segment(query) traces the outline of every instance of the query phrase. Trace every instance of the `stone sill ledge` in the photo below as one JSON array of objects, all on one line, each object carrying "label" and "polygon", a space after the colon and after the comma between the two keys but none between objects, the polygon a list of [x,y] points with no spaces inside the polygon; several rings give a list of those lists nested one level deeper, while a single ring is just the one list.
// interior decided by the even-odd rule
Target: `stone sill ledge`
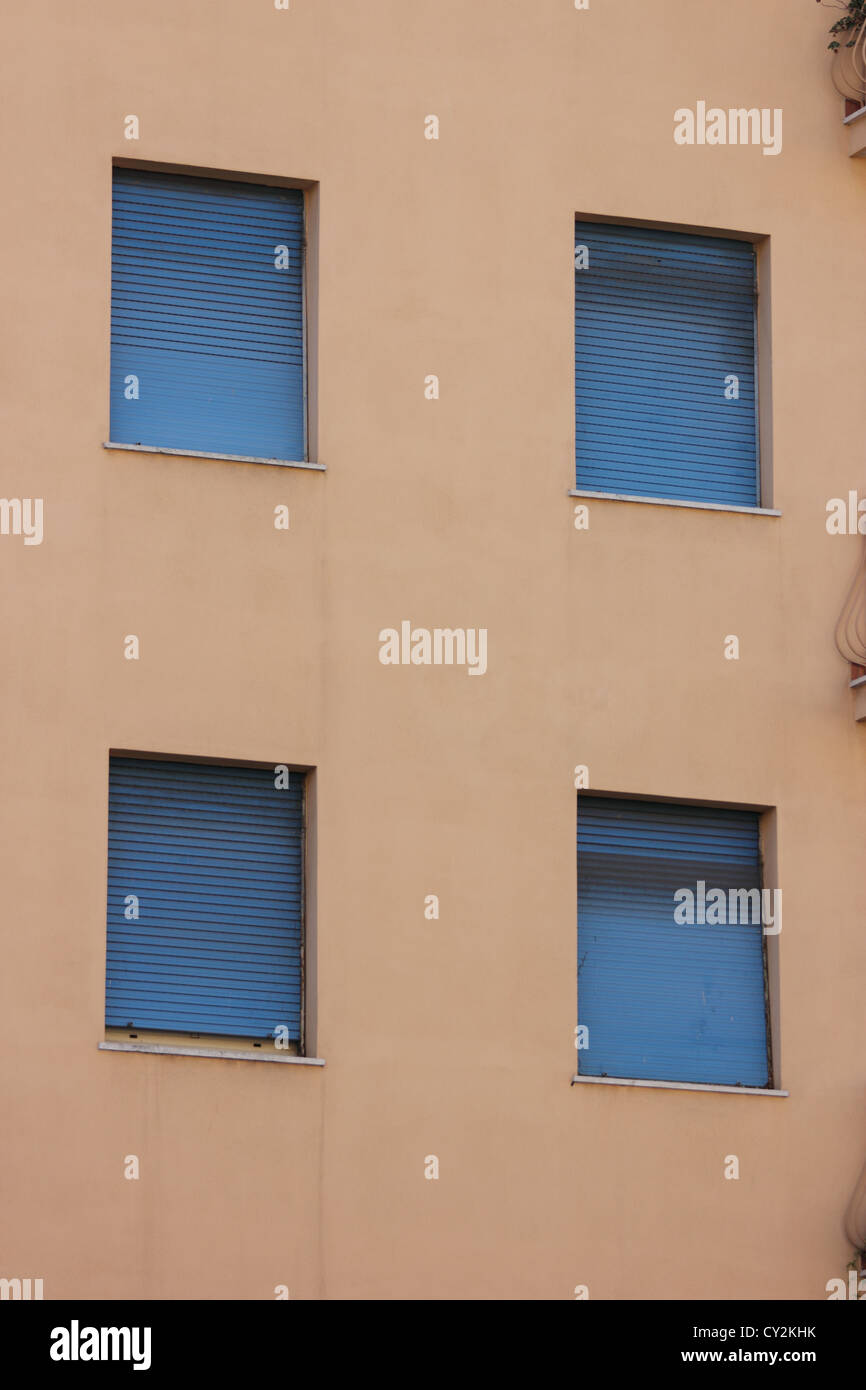
[{"label": "stone sill ledge", "polygon": [[246,456],[145,445],[103,441],[102,447],[109,450],[118,450],[222,461],[252,463],[315,471],[326,471],[326,465],[314,462],[285,460],[281,459],[256,456]]},{"label": "stone sill ledge", "polygon": [[304,1057],[292,1055],[282,1056],[271,1053],[248,1050],[237,1050],[197,1048],[159,1044],[107,1042],[103,1041],[98,1044],[99,1050],[210,1058],[323,1067],[325,1063],[324,1059]]},{"label": "stone sill ledge", "polygon": [[866,157],[866,115],[866,106],[843,119],[848,132],[849,152],[849,157]]},{"label": "stone sill ledge", "polygon": [[576,1075],[572,1077],[571,1084],[596,1084],[658,1089],[668,1089],[754,1096],[789,1097],[789,1091],[749,1087],[622,1078]]},{"label": "stone sill ledge", "polygon": [[783,512],[775,509],[741,506],[730,504],[700,502],[678,499],[670,499],[574,489],[569,489],[568,496],[573,497],[602,500],[611,500],[681,508],[719,511],[753,515],[780,517]]}]

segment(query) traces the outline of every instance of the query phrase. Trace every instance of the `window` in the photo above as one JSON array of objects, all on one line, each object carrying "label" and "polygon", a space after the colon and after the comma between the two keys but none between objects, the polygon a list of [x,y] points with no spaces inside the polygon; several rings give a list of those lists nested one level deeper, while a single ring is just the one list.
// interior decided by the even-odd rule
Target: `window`
[{"label": "window", "polygon": [[759,506],[756,394],[756,262],[754,245],[748,241],[577,221],[575,250],[576,430],[576,487],[586,491],[750,507]]},{"label": "window", "polygon": [[304,775],[257,768],[113,756],[110,763],[109,796],[106,1023],[108,1027],[256,1039],[280,1039],[298,1047],[302,1040],[302,944]]},{"label": "window", "polygon": [[772,913],[761,914],[759,817],[751,812],[581,795],[578,799],[578,1021],[588,1029],[587,1045],[577,1052],[579,1072],[586,1075],[757,1087],[770,1086],[765,995],[764,927]]},{"label": "window", "polygon": [[111,441],[197,453],[298,461],[306,458],[304,367],[304,206],[302,190],[116,168],[113,180],[111,397]]}]

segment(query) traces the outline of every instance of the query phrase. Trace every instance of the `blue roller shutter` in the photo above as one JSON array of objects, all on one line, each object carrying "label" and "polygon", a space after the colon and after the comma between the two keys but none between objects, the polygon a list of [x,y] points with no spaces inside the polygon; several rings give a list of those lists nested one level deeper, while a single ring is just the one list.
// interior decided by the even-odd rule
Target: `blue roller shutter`
[{"label": "blue roller shutter", "polygon": [[301,461],[305,456],[303,277],[304,228],[303,195],[300,190],[116,169],[113,181],[111,395],[111,441],[191,451]]},{"label": "blue roller shutter", "polygon": [[745,506],[759,506],[757,453],[755,345],[756,267],[754,246],[749,242],[630,227],[580,222],[576,224],[575,317],[576,365],[576,477],[579,490]]},{"label": "blue roller shutter", "polygon": [[[110,764],[109,807],[106,1022],[110,1026],[263,1038],[273,1036],[275,1027],[286,1024],[291,1039],[300,1038],[303,826],[303,776],[292,772],[288,789],[276,789],[274,770],[114,757]],[[138,899],[138,918],[127,919],[131,895]]]},{"label": "blue roller shutter", "polygon": [[578,1018],[589,1030],[589,1048],[578,1051],[579,1071],[587,1075],[763,1087],[769,1084],[765,1002],[762,924],[676,924],[674,892],[687,887],[697,896],[699,880],[706,891],[760,888],[758,817],[754,813],[581,795],[578,799]]}]

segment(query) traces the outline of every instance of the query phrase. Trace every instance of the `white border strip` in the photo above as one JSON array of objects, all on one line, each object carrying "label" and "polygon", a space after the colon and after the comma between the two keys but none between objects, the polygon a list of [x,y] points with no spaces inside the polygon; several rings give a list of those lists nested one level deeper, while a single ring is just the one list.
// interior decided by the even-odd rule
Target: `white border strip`
[{"label": "white border strip", "polygon": [[580,497],[631,502],[691,509],[712,510],[744,514],[780,517],[783,513],[779,510],[756,507],[751,507],[690,501],[677,499],[669,499],[573,489],[569,489],[568,495],[572,497]]},{"label": "white border strip", "polygon": [[762,1088],[647,1080],[610,1077],[601,1077],[582,1075],[574,1075],[570,1083],[613,1085],[659,1089],[669,1089],[758,1096],[789,1097],[789,1092],[785,1090],[774,1090]]},{"label": "white border strip", "polygon": [[103,441],[102,447],[109,450],[122,450],[194,458],[200,458],[224,461],[245,462],[316,471],[326,471],[326,465],[314,462],[294,461],[254,456],[246,456],[170,448],[140,444],[133,444]]},{"label": "white border strip", "polygon": [[323,1067],[325,1063],[324,1059],[293,1056],[281,1056],[266,1052],[215,1049],[191,1048],[168,1045],[110,1042],[98,1042],[98,1050],[199,1057],[313,1066]]}]

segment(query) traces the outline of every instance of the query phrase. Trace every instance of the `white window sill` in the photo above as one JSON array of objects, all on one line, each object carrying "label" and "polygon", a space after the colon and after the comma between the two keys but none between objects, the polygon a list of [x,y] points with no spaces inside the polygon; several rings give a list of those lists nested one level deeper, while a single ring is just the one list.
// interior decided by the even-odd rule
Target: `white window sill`
[{"label": "white window sill", "polygon": [[669,1089],[756,1096],[789,1097],[789,1091],[749,1087],[636,1079],[574,1075],[570,1083],[613,1085],[659,1089]]},{"label": "white window sill", "polygon": [[249,1050],[235,1050],[198,1048],[158,1044],[103,1042],[98,1043],[98,1050],[198,1057],[311,1066],[325,1066],[325,1059],[304,1057]]},{"label": "white window sill", "polygon": [[132,451],[192,458],[201,458],[222,461],[245,462],[316,471],[326,471],[326,466],[320,463],[253,456],[234,455],[184,449],[177,449],[141,444],[134,444],[104,441],[102,447],[106,449]]},{"label": "white window sill", "polygon": [[612,500],[691,509],[723,511],[743,514],[779,517],[783,514],[779,510],[757,507],[739,506],[730,504],[699,502],[677,499],[668,499],[574,489],[570,489],[568,495],[572,497],[591,498],[603,500]]}]

